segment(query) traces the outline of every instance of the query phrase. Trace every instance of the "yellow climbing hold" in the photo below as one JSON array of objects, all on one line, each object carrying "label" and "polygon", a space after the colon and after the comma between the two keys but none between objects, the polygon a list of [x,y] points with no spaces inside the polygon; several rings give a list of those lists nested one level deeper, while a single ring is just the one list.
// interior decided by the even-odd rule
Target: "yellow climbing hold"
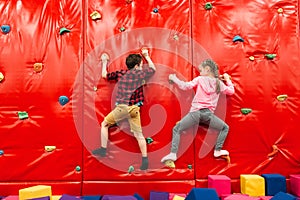
[{"label": "yellow climbing hold", "polygon": [[56,146],[45,146],[44,149],[45,147],[45,151],[50,152],[54,151],[56,148]]},{"label": "yellow climbing hold", "polygon": [[4,78],[4,77],[3,73],[0,72],[0,83]]},{"label": "yellow climbing hold", "polygon": [[249,59],[250,61],[254,61],[255,60],[254,56],[250,56]]},{"label": "yellow climbing hold", "polygon": [[90,15],[91,19],[94,20],[100,20],[102,18],[101,14],[97,11],[93,11]]},{"label": "yellow climbing hold", "polygon": [[281,102],[285,101],[288,97],[288,95],[284,94],[283,95],[279,95],[277,96],[277,100]]},{"label": "yellow climbing hold", "polygon": [[35,63],[33,66],[35,72],[41,72],[43,69],[43,64],[41,63]]},{"label": "yellow climbing hold", "polygon": [[173,170],[175,168],[175,164],[174,161],[170,160],[166,160],[168,161],[165,161],[165,165],[168,167],[172,168]]},{"label": "yellow climbing hold", "polygon": [[283,13],[283,9],[282,8],[278,8],[277,12],[279,13]]}]

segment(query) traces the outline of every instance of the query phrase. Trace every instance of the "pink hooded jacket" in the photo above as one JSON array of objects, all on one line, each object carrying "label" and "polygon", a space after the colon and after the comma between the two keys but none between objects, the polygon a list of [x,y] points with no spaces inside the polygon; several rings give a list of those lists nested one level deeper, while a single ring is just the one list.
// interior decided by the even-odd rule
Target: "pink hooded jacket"
[{"label": "pink hooded jacket", "polygon": [[196,89],[196,93],[193,99],[192,104],[190,111],[191,112],[196,111],[200,109],[207,108],[211,111],[214,112],[216,108],[219,98],[220,94],[223,93],[228,95],[232,95],[234,92],[234,86],[232,82],[230,80],[226,82],[227,85],[224,84],[223,81],[220,81],[220,93],[216,93],[216,83],[217,79],[207,76],[199,76],[190,81],[191,82],[186,82],[179,80],[176,76],[173,81],[178,85],[180,89],[185,90],[191,89],[195,87],[197,87]]}]

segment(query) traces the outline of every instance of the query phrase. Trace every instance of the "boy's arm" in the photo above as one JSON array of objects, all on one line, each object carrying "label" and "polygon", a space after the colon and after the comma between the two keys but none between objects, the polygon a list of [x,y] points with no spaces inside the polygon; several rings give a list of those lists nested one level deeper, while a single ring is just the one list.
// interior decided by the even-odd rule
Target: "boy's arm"
[{"label": "boy's arm", "polygon": [[101,55],[102,68],[102,72],[101,74],[102,78],[107,78],[107,67],[109,59],[109,58],[108,54],[104,53]]},{"label": "boy's arm", "polygon": [[153,62],[150,57],[148,50],[149,49],[143,48],[142,49],[142,54],[148,63],[149,67],[153,69],[155,72],[156,70],[156,68]]}]

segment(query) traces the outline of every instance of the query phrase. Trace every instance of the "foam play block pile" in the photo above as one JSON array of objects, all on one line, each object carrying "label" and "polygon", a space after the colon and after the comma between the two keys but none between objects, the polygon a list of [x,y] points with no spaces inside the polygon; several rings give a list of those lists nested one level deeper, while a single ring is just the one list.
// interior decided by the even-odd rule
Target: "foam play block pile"
[{"label": "foam play block pile", "polygon": [[208,175],[208,188],[215,188],[217,193],[219,197],[226,194],[231,194],[231,180],[228,176],[224,175]]},{"label": "foam play block pile", "polygon": [[262,174],[262,176],[265,180],[265,195],[269,196],[273,196],[279,192],[286,192],[286,178],[283,176],[279,174]]},{"label": "foam play block pile", "polygon": [[240,177],[240,181],[241,193],[243,194],[247,194],[250,196],[258,197],[259,196],[265,196],[265,180],[262,176],[255,174],[241,174]]},{"label": "foam play block pile", "polygon": [[219,198],[215,189],[213,188],[193,188],[188,194],[185,200],[219,200]]},{"label": "foam play block pile", "polygon": [[45,197],[49,197],[50,200],[52,200],[52,193],[51,186],[43,185],[36,185],[38,186],[34,186],[22,189],[19,190],[19,200],[33,199],[38,198]]},{"label": "foam play block pile", "polygon": [[292,174],[294,175],[290,175],[290,187],[291,193],[298,197],[300,197],[300,174]]}]

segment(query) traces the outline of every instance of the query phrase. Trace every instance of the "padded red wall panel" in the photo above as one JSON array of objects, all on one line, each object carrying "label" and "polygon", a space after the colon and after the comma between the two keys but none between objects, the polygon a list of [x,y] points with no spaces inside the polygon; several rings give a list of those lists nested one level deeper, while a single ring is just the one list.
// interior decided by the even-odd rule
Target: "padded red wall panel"
[{"label": "padded red wall panel", "polygon": [[[293,0],[284,2],[275,0],[256,1],[211,1],[212,9],[206,10],[205,5],[210,2],[202,0],[180,1],[161,0],[153,1],[109,1],[97,0],[75,1],[21,1],[14,0],[0,2],[0,25],[10,25],[11,29],[10,33],[0,33],[0,71],[5,77],[0,83],[0,129],[1,143],[0,148],[4,153],[0,158],[0,194],[16,193],[17,189],[27,184],[54,183],[55,193],[70,192],[79,195],[103,192],[112,192],[111,188],[125,187],[129,193],[136,189],[146,196],[151,189],[166,190],[177,192],[186,191],[193,186],[206,187],[208,174],[225,174],[232,178],[233,192],[239,192],[239,174],[244,173],[280,173],[284,175],[299,173],[298,131],[299,127],[299,40],[299,1]],[[141,112],[143,128],[145,137],[150,137],[155,141],[148,145],[150,168],[146,173],[136,170],[132,173],[127,172],[130,165],[138,169],[141,161],[139,150],[133,136],[128,132],[128,123],[121,123],[119,127],[112,127],[107,158],[98,158],[91,155],[91,151],[100,145],[100,123],[113,107],[116,84],[110,83],[100,78],[102,53],[108,53],[110,57],[108,67],[109,71],[125,68],[124,60],[129,53],[139,52],[142,47],[148,47],[152,58],[157,68],[157,72],[147,83],[145,90],[146,100]],[[204,59],[209,57],[213,58],[219,65],[220,71],[230,73],[237,92],[232,97],[222,97],[216,113],[230,125],[230,131],[224,147],[231,152],[231,164],[213,158],[212,152],[216,134],[208,132],[208,128],[188,129],[182,138],[175,170],[164,167],[160,160],[169,150],[173,126],[188,112],[194,91],[182,91],[168,81],[168,74],[175,73],[184,80],[190,80],[199,74],[194,68]],[[23,120],[18,118],[18,111],[27,111],[29,118]],[[59,96],[66,96],[71,100],[64,105],[59,105]],[[35,72],[33,67],[34,63],[43,63],[42,72]],[[89,15],[95,11],[99,12],[102,18],[94,21]],[[54,152],[45,152],[44,147],[49,145],[57,146]],[[241,108],[251,108],[252,112],[247,115],[241,113]],[[268,157],[274,145],[279,150],[274,156]],[[287,99],[283,101],[276,99],[280,95],[288,95]],[[265,54],[276,54],[275,59],[268,59]],[[238,35],[244,40],[235,42],[233,38]],[[62,27],[66,28],[70,31],[59,34]],[[142,181],[144,187],[139,189],[138,181]]]}]

